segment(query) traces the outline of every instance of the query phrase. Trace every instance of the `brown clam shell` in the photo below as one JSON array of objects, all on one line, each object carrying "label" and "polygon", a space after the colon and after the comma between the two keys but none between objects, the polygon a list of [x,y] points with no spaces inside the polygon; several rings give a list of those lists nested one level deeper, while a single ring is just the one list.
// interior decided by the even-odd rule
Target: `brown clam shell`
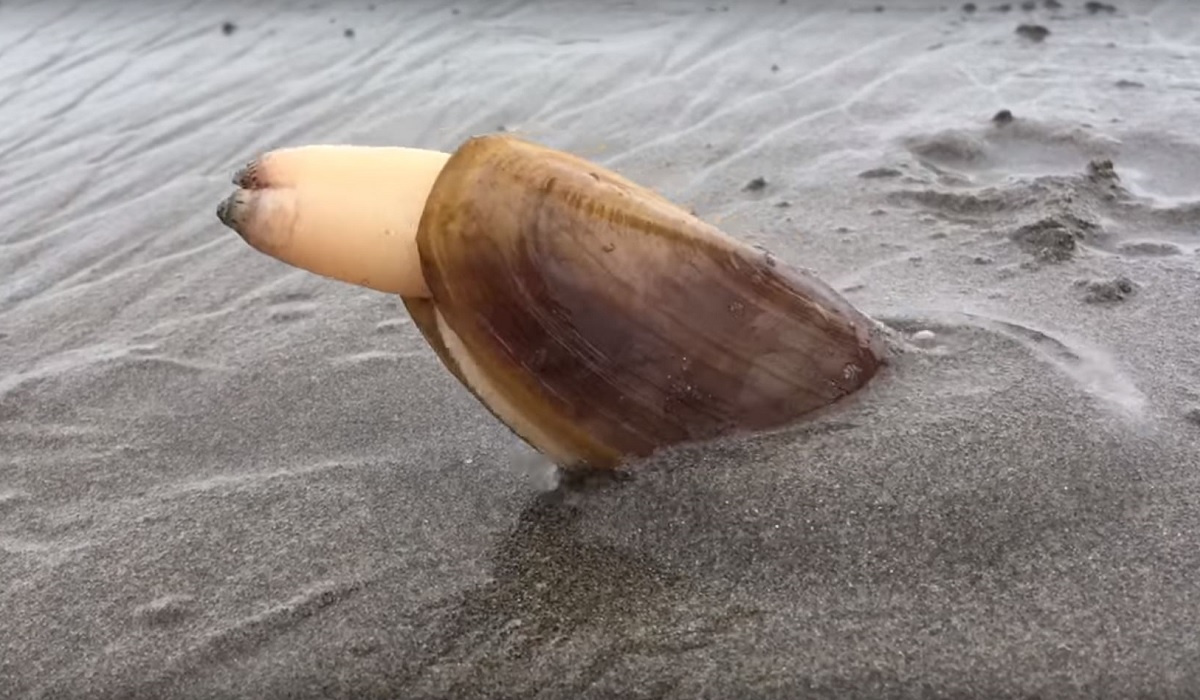
[{"label": "brown clam shell", "polygon": [[471,138],[452,155],[431,191],[418,230],[417,245],[432,299],[404,299],[412,318],[451,372],[516,433],[565,467],[609,468],[674,444],[780,427],[835,402],[865,385],[883,365],[885,349],[870,320],[818,279],[735,240],[649,190],[586,160],[509,136],[496,135]]}]

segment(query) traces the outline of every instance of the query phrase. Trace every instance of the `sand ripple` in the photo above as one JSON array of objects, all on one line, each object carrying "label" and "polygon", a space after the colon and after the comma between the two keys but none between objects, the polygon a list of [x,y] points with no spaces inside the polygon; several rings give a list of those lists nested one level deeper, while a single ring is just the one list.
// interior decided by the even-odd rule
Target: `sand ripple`
[{"label": "sand ripple", "polygon": [[[1064,0],[1059,8],[923,2],[649,3],[116,3],[5,0],[0,6],[0,422],[0,697],[694,697],[951,695],[1072,697],[1185,695],[1197,687],[1200,407],[1200,137],[1200,16],[1190,2],[1119,0],[1111,12]],[[631,479],[546,488],[544,467],[439,366],[397,300],[313,277],[254,253],[215,221],[232,170],[259,151],[294,143],[351,142],[451,149],[469,135],[500,128],[593,158],[653,187],[736,235],[814,270],[895,331],[906,347],[887,377],[831,415],[775,433],[674,451],[649,460]],[[1039,42],[1016,33],[1020,23],[1049,29]]]}]

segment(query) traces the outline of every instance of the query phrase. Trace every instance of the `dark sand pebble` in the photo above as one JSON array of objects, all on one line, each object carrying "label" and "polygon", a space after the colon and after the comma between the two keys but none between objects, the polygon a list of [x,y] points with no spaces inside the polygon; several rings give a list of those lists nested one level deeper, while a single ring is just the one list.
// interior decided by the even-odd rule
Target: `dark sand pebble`
[{"label": "dark sand pebble", "polygon": [[237,30],[237,25],[230,21],[225,21],[221,26],[221,30],[226,36],[231,35]]},{"label": "dark sand pebble", "polygon": [[1002,109],[993,116],[991,120],[994,124],[1001,125],[1006,125],[1014,121],[1014,115],[1009,109]]},{"label": "dark sand pebble", "polygon": [[1076,287],[1084,288],[1085,292],[1084,301],[1088,303],[1103,304],[1123,301],[1135,293],[1136,287],[1131,280],[1123,276],[1119,276],[1106,280],[1079,280],[1074,283]]},{"label": "dark sand pebble", "polygon": [[1085,3],[1084,7],[1086,11],[1092,14],[1106,13],[1111,14],[1115,13],[1117,9],[1114,5],[1093,0]]},{"label": "dark sand pebble", "polygon": [[1055,10],[1062,8],[1062,4],[1057,0],[1045,0],[1043,5],[1046,9]]},{"label": "dark sand pebble", "polygon": [[1021,3],[1020,7],[1023,11],[1030,12],[1036,10],[1037,6],[1036,0],[1026,0]]},{"label": "dark sand pebble", "polygon": [[844,234],[851,233],[852,229],[848,227],[844,226],[838,226],[835,230],[836,233]]},{"label": "dark sand pebble", "polygon": [[1181,247],[1173,243],[1165,241],[1142,240],[1140,241],[1130,241],[1120,244],[1117,249],[1119,253],[1132,256],[1145,257],[1166,257],[1180,255],[1184,252]]},{"label": "dark sand pebble", "polygon": [[171,625],[179,623],[191,614],[194,597],[186,595],[167,595],[135,608],[134,615],[150,625],[161,626]]},{"label": "dark sand pebble", "polygon": [[1016,28],[1015,33],[1022,37],[1035,42],[1040,42],[1050,35],[1050,30],[1043,26],[1034,24],[1021,24]]},{"label": "dark sand pebble", "polygon": [[872,216],[885,216],[888,212],[882,208],[878,208],[871,211],[870,214]]},{"label": "dark sand pebble", "polygon": [[1184,415],[1184,419],[1193,425],[1200,426],[1200,406],[1196,406],[1185,411]]},{"label": "dark sand pebble", "polygon": [[1112,160],[1108,159],[1097,159],[1089,162],[1087,169],[1087,173],[1092,180],[1111,180],[1116,181],[1120,179],[1116,172]]},{"label": "dark sand pebble", "polygon": [[1078,247],[1077,240],[1083,236],[1058,218],[1048,217],[1035,222],[1019,227],[1009,237],[1022,248],[1039,260],[1047,262],[1062,262],[1072,258]]},{"label": "dark sand pebble", "polygon": [[971,257],[971,262],[976,265],[991,265],[994,261],[992,258],[984,255],[976,255]]},{"label": "dark sand pebble", "polygon": [[770,68],[771,72],[778,72],[780,67],[776,64],[772,64]]},{"label": "dark sand pebble", "polygon": [[786,200],[782,200],[777,202],[775,206],[779,208],[788,208],[792,206],[790,201]]},{"label": "dark sand pebble", "polygon": [[961,7],[962,11],[969,14],[977,11],[977,6],[973,3],[968,2]]},{"label": "dark sand pebble", "polygon": [[858,177],[866,179],[871,179],[892,178],[901,176],[902,172],[896,168],[884,167],[880,167],[863,171],[859,173]]},{"label": "dark sand pebble", "polygon": [[453,16],[454,15],[459,15],[461,11],[457,8],[452,8],[451,12]]},{"label": "dark sand pebble", "polygon": [[1120,79],[1115,82],[1116,87],[1126,89],[1131,89],[1144,88],[1145,86],[1143,83],[1136,81],[1124,79]]},{"label": "dark sand pebble", "polygon": [[346,28],[342,34],[347,38],[354,38],[355,34],[355,30],[351,28]]},{"label": "dark sand pebble", "polygon": [[751,180],[743,187],[743,191],[756,192],[764,190],[767,185],[767,181],[761,176]]}]

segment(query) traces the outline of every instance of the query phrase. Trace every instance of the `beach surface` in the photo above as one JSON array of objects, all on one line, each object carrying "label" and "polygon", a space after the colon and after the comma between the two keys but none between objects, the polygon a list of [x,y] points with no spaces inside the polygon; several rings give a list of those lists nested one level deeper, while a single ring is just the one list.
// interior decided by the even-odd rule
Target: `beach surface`
[{"label": "beach surface", "polygon": [[[1035,3],[844,2],[650,3],[85,2],[5,0],[0,7],[0,698],[742,698],[801,697],[1176,698],[1200,696],[1200,8],[1191,2]],[[420,337],[397,298],[317,277],[255,252],[215,218],[233,171],[264,150],[316,142],[454,149],[469,136],[502,130],[589,158],[658,191],[720,227],[824,278],[860,309],[911,339],[887,373],[835,411],[783,431],[673,450],[632,467],[626,480],[569,486],[457,384]]]}]

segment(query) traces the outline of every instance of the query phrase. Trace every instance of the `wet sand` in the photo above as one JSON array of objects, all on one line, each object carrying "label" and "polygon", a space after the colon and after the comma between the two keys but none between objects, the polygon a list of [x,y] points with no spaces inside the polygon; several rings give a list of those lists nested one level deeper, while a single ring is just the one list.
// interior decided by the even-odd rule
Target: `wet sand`
[{"label": "wet sand", "polygon": [[[1192,697],[1200,693],[1200,173],[1200,13],[1192,4],[1121,0],[1110,10],[1067,0],[1058,8],[922,2],[650,3],[269,3],[78,3],[5,0],[0,11],[0,511],[0,696],[17,698]],[[640,464],[625,481],[568,488],[445,372],[394,298],[311,276],[256,253],[215,220],[232,171],[258,152],[285,145],[336,141],[452,149],[470,135],[501,129],[602,162],[835,284],[856,306],[914,339],[889,373],[836,412],[778,433],[677,450]]]}]

